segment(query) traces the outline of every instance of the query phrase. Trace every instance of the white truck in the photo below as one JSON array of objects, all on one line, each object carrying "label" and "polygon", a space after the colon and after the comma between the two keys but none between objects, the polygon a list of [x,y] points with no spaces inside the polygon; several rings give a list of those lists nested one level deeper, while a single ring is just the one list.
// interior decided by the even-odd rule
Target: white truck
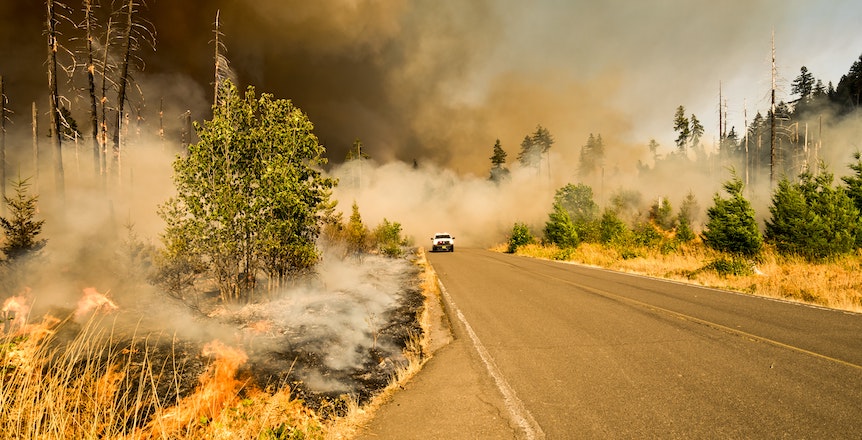
[{"label": "white truck", "polygon": [[448,233],[444,232],[438,232],[431,238],[432,242],[431,252],[441,251],[445,251],[454,252],[455,238]]}]

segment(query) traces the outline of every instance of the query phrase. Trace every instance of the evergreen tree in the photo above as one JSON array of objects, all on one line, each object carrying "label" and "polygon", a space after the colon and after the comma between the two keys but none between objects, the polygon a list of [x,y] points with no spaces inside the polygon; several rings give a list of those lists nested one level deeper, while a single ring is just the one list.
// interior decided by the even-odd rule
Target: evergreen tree
[{"label": "evergreen tree", "polygon": [[489,180],[498,183],[502,181],[510,179],[510,171],[505,166],[507,154],[502,148],[500,140],[497,139],[493,148],[493,153],[490,158],[492,166],[490,172]]},{"label": "evergreen tree", "polygon": [[14,197],[5,196],[4,200],[9,212],[9,217],[0,217],[0,224],[5,234],[5,240],[0,249],[10,261],[28,254],[34,253],[46,245],[47,240],[39,239],[44,220],[35,220],[38,208],[38,196],[29,196],[29,179],[19,179],[12,183],[15,193]]},{"label": "evergreen tree", "polygon": [[755,219],[755,213],[748,200],[744,198],[743,193],[744,183],[734,172],[732,179],[724,183],[723,188],[729,194],[730,198],[722,198],[717,192],[714,197],[714,205],[707,210],[708,221],[702,234],[703,241],[710,248],[742,257],[757,257],[761,252],[763,241]]},{"label": "evergreen tree", "polygon": [[585,145],[581,149],[580,156],[579,175],[584,178],[592,175],[604,165],[604,146],[601,134],[595,136],[591,133]]},{"label": "evergreen tree", "polygon": [[628,227],[614,210],[610,209],[606,209],[603,213],[600,223],[600,240],[602,244],[620,243],[625,241],[629,233]]},{"label": "evergreen tree", "polygon": [[690,119],[690,137],[691,145],[695,150],[700,151],[702,148],[700,141],[704,133],[704,128],[697,117],[693,114],[691,114]]},{"label": "evergreen tree", "polygon": [[802,66],[800,70],[800,75],[795,79],[793,81],[791,85],[791,92],[800,96],[800,99],[805,100],[813,93],[815,85],[815,79],[813,74],[809,72],[806,66]]},{"label": "evergreen tree", "polygon": [[691,132],[689,123],[689,119],[685,115],[685,110],[684,106],[679,106],[676,111],[674,118],[674,130],[677,134],[676,144],[678,153],[683,156],[685,156],[688,142],[691,136]]},{"label": "evergreen tree", "polygon": [[538,170],[541,160],[541,151],[539,147],[534,144],[533,138],[529,135],[526,135],[520,145],[521,149],[517,157],[521,166],[525,168],[535,168]]},{"label": "evergreen tree", "polygon": [[650,218],[656,225],[665,230],[672,230],[675,226],[676,220],[673,215],[673,210],[667,197],[660,197],[651,207],[649,213]]},{"label": "evergreen tree", "polygon": [[346,234],[348,249],[349,252],[355,254],[359,254],[367,252],[369,247],[369,231],[362,221],[358,205],[354,200],[352,207],[352,212],[346,228]]},{"label": "evergreen tree", "polygon": [[766,237],[782,254],[799,255],[811,261],[827,259],[837,255],[849,253],[856,247],[856,241],[860,226],[858,217],[859,211],[843,188],[832,186],[833,176],[821,164],[821,171],[816,176],[808,172],[800,173],[798,183],[792,183],[786,178],[780,181],[770,208],[771,218],[766,224]]},{"label": "evergreen tree", "polygon": [[513,227],[511,235],[509,236],[507,253],[516,253],[517,248],[534,242],[534,238],[528,226],[524,223],[515,223]]},{"label": "evergreen tree", "polygon": [[846,190],[848,195],[853,201],[857,209],[862,213],[862,154],[858,151],[852,155],[856,162],[849,165],[854,174],[843,177],[841,178],[847,186]]},{"label": "evergreen tree", "polygon": [[561,248],[571,248],[576,247],[579,243],[579,237],[574,223],[565,208],[560,203],[554,203],[553,210],[549,215],[549,219],[545,226],[544,231],[545,239]]},{"label": "evergreen tree", "polygon": [[[366,152],[363,147],[361,140],[357,138],[354,141],[351,147],[346,154],[345,161],[350,161],[360,159],[369,159],[370,157]],[[415,161],[414,159],[414,164],[416,164]]]}]

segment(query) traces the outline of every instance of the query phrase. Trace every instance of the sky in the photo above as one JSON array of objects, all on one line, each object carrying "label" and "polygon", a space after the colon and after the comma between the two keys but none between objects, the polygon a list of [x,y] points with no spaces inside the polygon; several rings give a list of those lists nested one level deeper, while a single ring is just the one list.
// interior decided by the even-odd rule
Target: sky
[{"label": "sky", "polygon": [[[836,83],[862,53],[862,2],[845,0],[827,2],[762,0],[692,1],[474,0],[318,0],[220,0],[201,2],[147,0],[142,12],[156,30],[156,47],[138,51],[145,62],[135,77],[144,92],[143,102],[153,121],[157,100],[166,99],[166,113],[175,115],[190,109],[196,121],[208,117],[212,93],[212,25],[219,10],[227,55],[241,85],[291,100],[310,116],[332,162],[340,162],[354,139],[362,140],[368,154],[381,163],[394,160],[446,167],[461,173],[486,174],[494,141],[499,139],[513,162],[522,139],[539,125],[549,129],[564,160],[573,160],[591,133],[601,133],[609,150],[633,161],[646,156],[646,146],[653,137],[669,152],[675,137],[672,124],[675,109],[681,105],[703,122],[707,147],[718,137],[719,92],[725,104],[730,126],[742,132],[746,119],[769,108],[772,31],[775,35],[779,99],[791,100],[790,85],[803,65],[825,83]],[[0,73],[5,79],[14,128],[27,128],[30,101],[45,101],[43,1],[24,0],[0,4]],[[72,107],[85,103],[67,91]]]}]

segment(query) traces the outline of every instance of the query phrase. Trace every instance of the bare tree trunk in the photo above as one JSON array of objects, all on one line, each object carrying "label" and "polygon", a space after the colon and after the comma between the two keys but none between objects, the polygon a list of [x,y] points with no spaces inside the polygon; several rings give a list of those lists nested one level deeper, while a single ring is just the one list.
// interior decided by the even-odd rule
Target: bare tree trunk
[{"label": "bare tree trunk", "polygon": [[95,90],[95,66],[94,61],[93,50],[92,7],[92,0],[84,0],[85,14],[86,40],[87,64],[87,72],[89,91],[91,104],[90,115],[90,120],[92,128],[92,141],[94,165],[94,177],[97,181],[101,173],[100,159],[99,126],[97,106],[97,100]]},{"label": "bare tree trunk", "polygon": [[56,38],[56,23],[53,0],[47,0],[47,17],[48,51],[49,55],[48,66],[48,82],[50,98],[50,105],[51,135],[53,147],[53,158],[55,173],[55,185],[58,197],[62,200],[64,199],[64,177],[62,155],[62,145],[59,112],[59,101],[57,81],[57,56],[58,44]]},{"label": "bare tree trunk", "polygon": [[37,194],[39,191],[39,172],[40,164],[38,134],[38,116],[36,103],[32,102],[32,128],[34,167],[35,189]]},{"label": "bare tree trunk", "polygon": [[108,141],[107,137],[108,133],[107,118],[107,81],[108,55],[110,44],[110,39],[112,24],[112,20],[109,19],[105,35],[105,39],[103,55],[101,94],[100,103],[101,116],[99,133],[100,135],[100,167],[101,171],[103,191],[107,189],[107,177],[108,173],[107,166],[107,149]]},{"label": "bare tree trunk", "polygon": [[[124,117],[124,106],[126,98],[126,93],[131,52],[131,37],[133,24],[133,17],[135,2],[134,0],[128,0],[126,4],[126,27],[121,40],[123,45],[122,54],[122,60],[120,66],[120,73],[118,89],[117,108],[118,109],[117,122],[113,138],[113,154],[112,158],[113,168],[118,171],[120,155],[120,138]],[[118,173],[117,177],[120,177]]]},{"label": "bare tree trunk", "polygon": [[[0,200],[5,201],[6,193],[6,124],[6,103],[5,86],[3,76],[0,76]],[[5,212],[6,203],[0,203],[3,208],[3,212]]]}]

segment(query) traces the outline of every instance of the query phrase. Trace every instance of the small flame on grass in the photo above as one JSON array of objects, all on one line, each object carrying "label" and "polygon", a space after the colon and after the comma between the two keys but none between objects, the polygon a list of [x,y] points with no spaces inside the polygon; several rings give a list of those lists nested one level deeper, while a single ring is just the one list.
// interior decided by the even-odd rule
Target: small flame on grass
[{"label": "small flame on grass", "polygon": [[106,311],[118,309],[118,306],[106,296],[107,292],[104,294],[99,293],[96,289],[92,287],[83,289],[83,296],[79,299],[75,313],[75,317],[79,318],[94,310],[104,310]]}]

